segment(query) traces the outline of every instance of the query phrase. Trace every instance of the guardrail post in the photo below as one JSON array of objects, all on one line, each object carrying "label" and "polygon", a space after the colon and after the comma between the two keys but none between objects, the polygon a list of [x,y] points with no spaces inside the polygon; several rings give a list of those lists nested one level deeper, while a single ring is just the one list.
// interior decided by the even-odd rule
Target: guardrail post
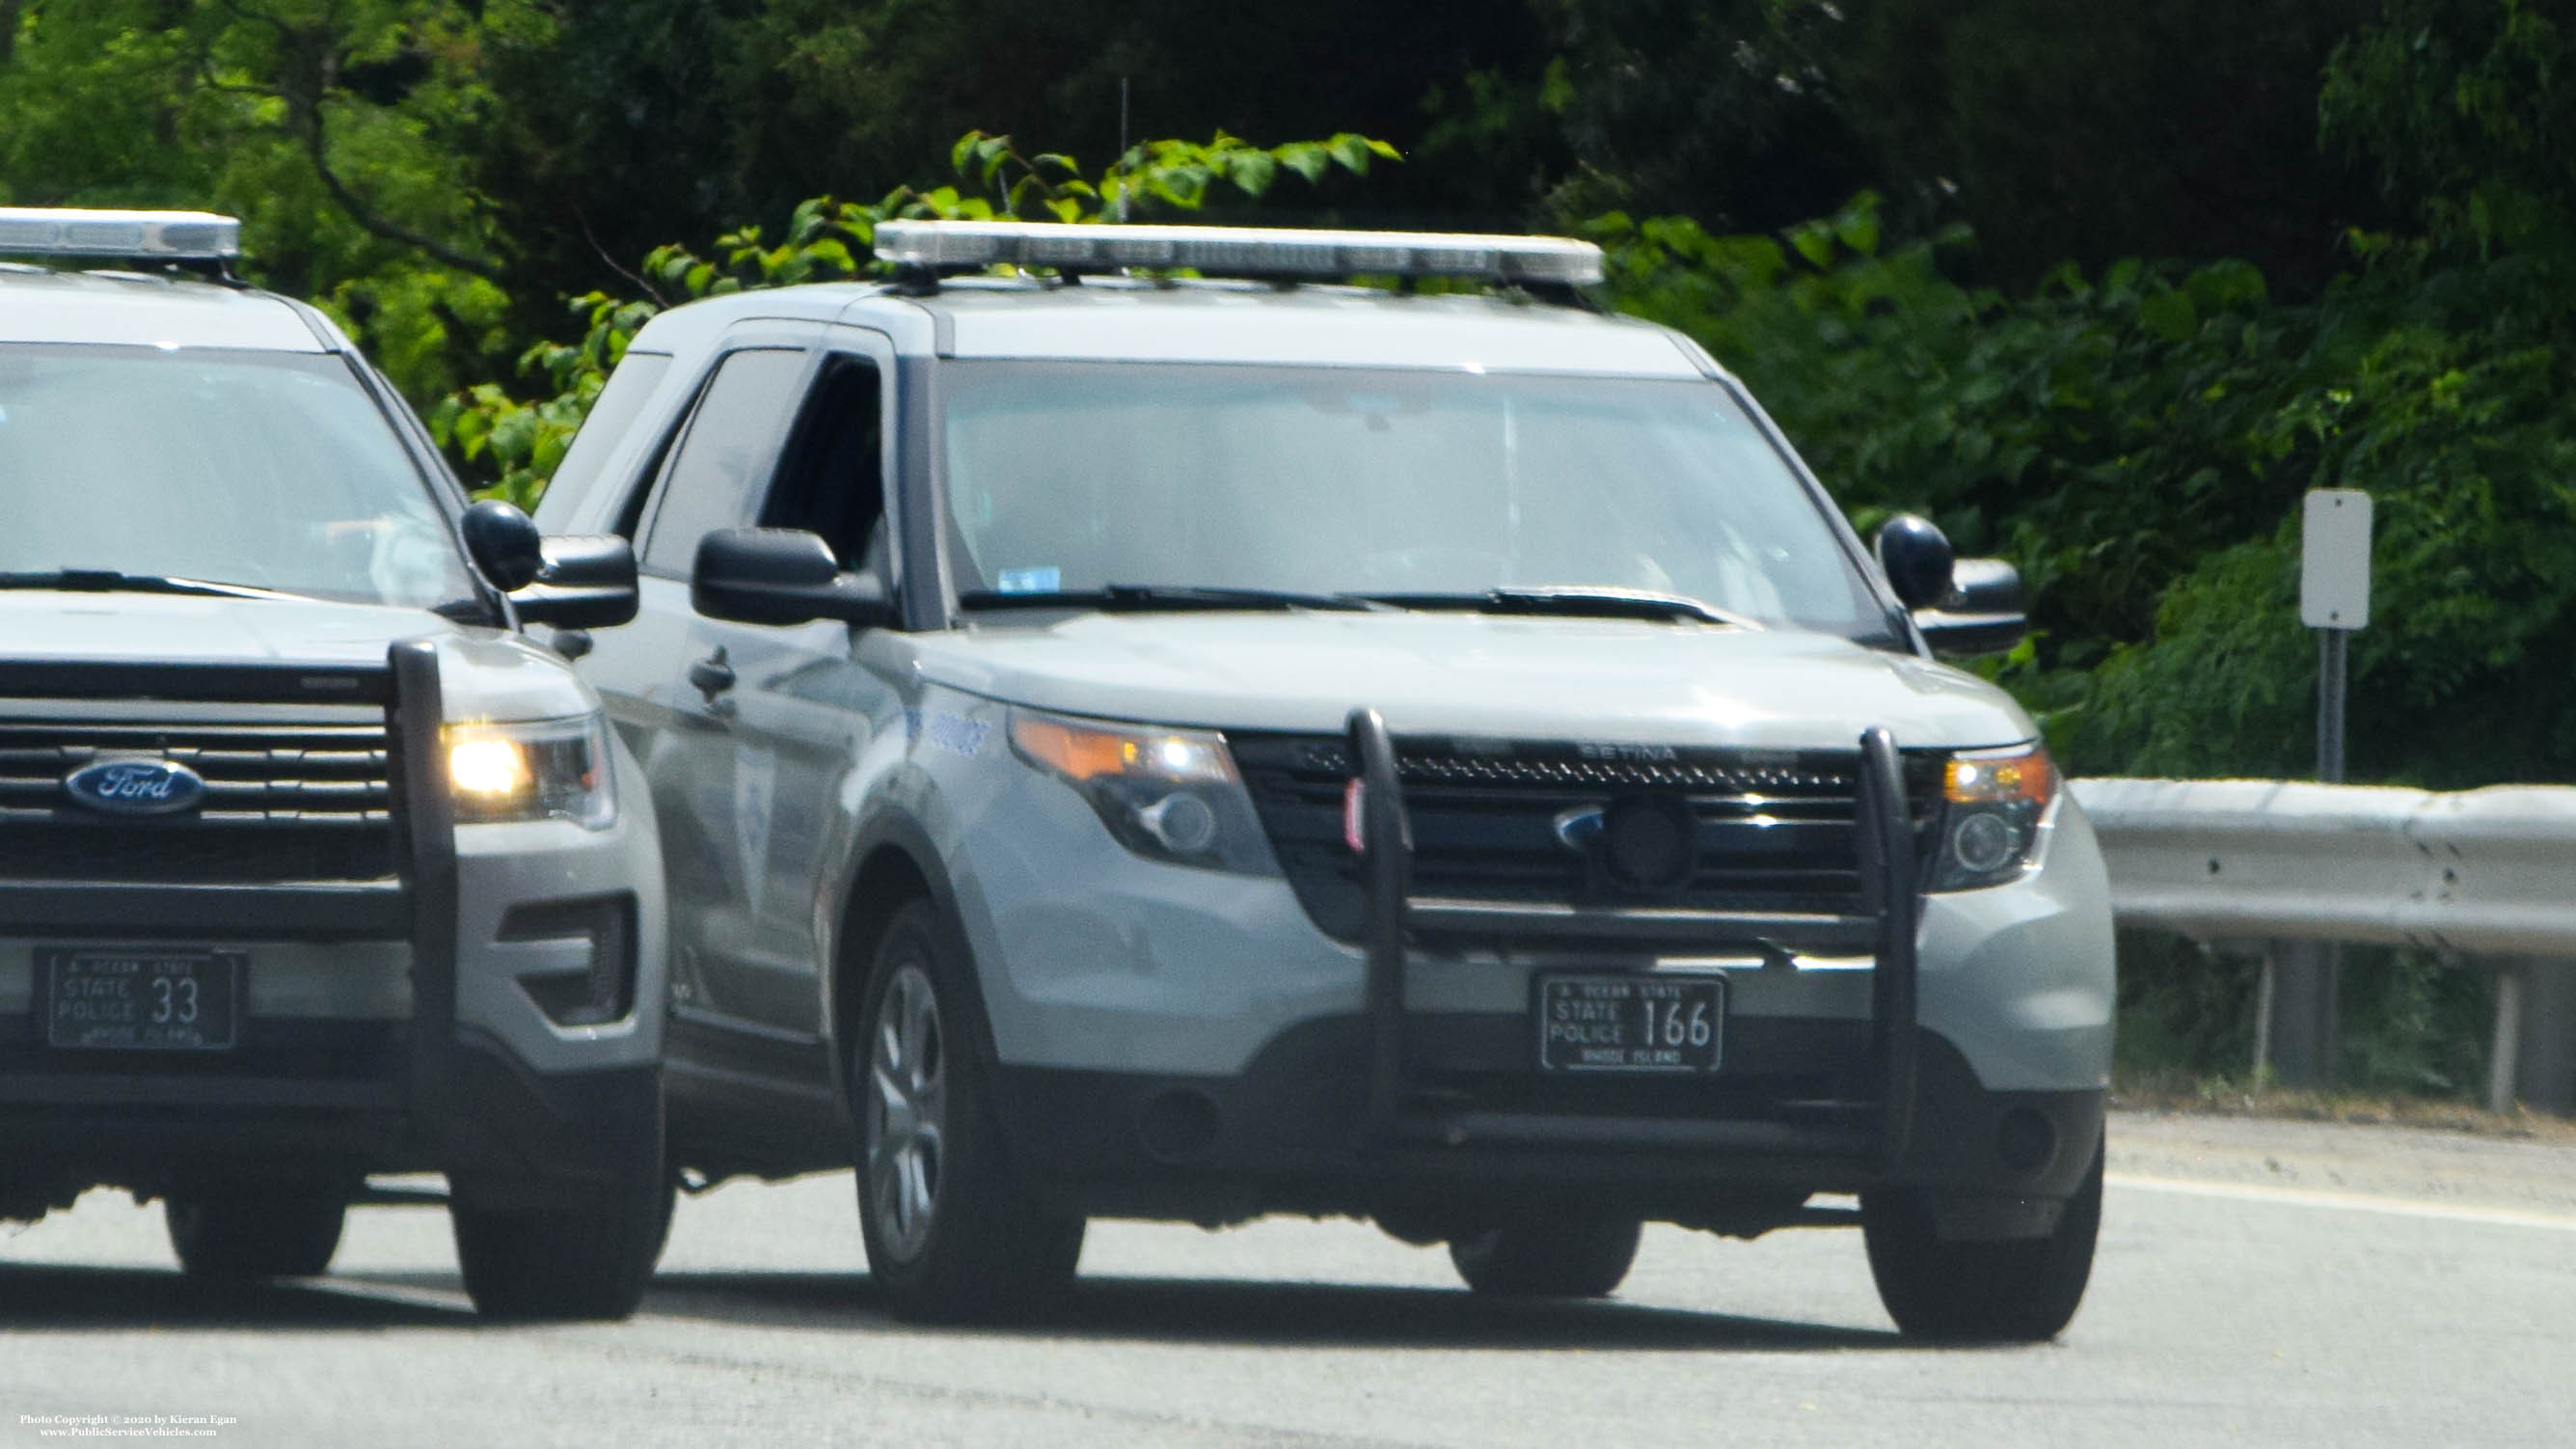
[{"label": "guardrail post", "polygon": [[2274,943],[2271,1059],[2279,1081],[2287,1087],[2324,1088],[2333,1085],[2338,1047],[2339,945],[2304,940]]},{"label": "guardrail post", "polygon": [[2522,1029],[2523,988],[2529,971],[2524,962],[2509,959],[2496,962],[2496,1001],[2492,1036],[2487,1104],[2491,1112],[2509,1112],[2516,1096]]},{"label": "guardrail post", "polygon": [[2529,957],[2495,958],[2497,1000],[2491,1049],[2488,1103],[2491,1110],[2507,1112],[2517,1104],[2562,1115],[2576,1109],[2576,961]]},{"label": "guardrail post", "polygon": [[2529,958],[2517,963],[2520,980],[2519,1050],[2514,1093],[2523,1104],[2537,1110],[2565,1114],[2576,1107],[2576,961]]},{"label": "guardrail post", "polygon": [[2285,948],[2285,943],[2277,941],[2259,941],[2259,972],[2256,997],[2250,1081],[2259,1088],[2272,1066],[2273,1039],[2276,1019],[2277,963]]}]

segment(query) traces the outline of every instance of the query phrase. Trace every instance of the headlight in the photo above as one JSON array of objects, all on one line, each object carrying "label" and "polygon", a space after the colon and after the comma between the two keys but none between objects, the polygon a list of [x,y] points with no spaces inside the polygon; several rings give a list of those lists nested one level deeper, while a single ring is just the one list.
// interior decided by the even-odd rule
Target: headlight
[{"label": "headlight", "polygon": [[2001,884],[2017,877],[2028,865],[2042,818],[2055,792],[2057,782],[2052,762],[2039,743],[2001,749],[1960,752],[1945,762],[1943,843],[1934,889],[1954,890]]},{"label": "headlight", "polygon": [[447,773],[459,823],[474,823],[566,819],[592,829],[605,829],[615,818],[608,737],[603,716],[592,716],[521,723],[450,724],[445,731]]},{"label": "headlight", "polygon": [[1245,873],[1270,873],[1276,868],[1223,738],[1213,733],[1108,724],[1014,709],[1009,720],[1013,749],[1023,760],[1063,779],[1086,798],[1112,834],[1137,854],[1173,863]]}]

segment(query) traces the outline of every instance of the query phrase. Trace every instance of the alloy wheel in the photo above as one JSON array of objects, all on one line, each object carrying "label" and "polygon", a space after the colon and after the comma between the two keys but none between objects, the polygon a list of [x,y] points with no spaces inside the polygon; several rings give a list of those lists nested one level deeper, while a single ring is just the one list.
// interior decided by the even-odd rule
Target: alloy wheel
[{"label": "alloy wheel", "polygon": [[945,1047],[936,992],[922,967],[907,962],[889,980],[877,1010],[870,1055],[866,1154],[876,1226],[883,1243],[904,1259],[916,1258],[924,1249],[935,1220],[943,1178],[947,1109]]}]

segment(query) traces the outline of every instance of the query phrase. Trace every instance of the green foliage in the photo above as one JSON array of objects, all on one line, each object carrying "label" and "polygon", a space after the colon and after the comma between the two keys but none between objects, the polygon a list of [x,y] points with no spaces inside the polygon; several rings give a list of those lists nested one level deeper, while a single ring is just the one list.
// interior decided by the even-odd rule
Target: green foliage
[{"label": "green foliage", "polygon": [[664,305],[745,290],[884,275],[889,269],[871,249],[877,224],[894,218],[991,219],[1008,216],[1071,222],[1144,217],[1160,210],[1197,211],[1221,195],[1258,201],[1285,171],[1314,184],[1336,170],[1365,176],[1374,161],[1402,159],[1390,144],[1350,133],[1263,149],[1221,132],[1205,143],[1158,139],[1133,146],[1092,178],[1068,155],[1020,153],[1008,137],[975,131],[956,141],[949,160],[959,182],[921,191],[901,186],[872,204],[813,197],[797,206],[778,245],[768,245],[761,227],[747,226],[721,236],[705,258],[676,243],[654,249],[631,279],[648,297],[626,300],[595,291],[568,304],[585,329],[579,343],[539,343],[521,356],[520,370],[543,379],[551,392],[535,400],[516,399],[497,383],[480,383],[449,393],[428,410],[431,433],[491,495],[532,508],[633,334]]},{"label": "green foliage", "polygon": [[251,278],[316,301],[372,346],[412,396],[430,396],[482,374],[510,351],[501,239],[466,182],[460,154],[482,125],[493,99],[481,71],[481,39],[516,22],[514,0],[287,0],[255,9],[215,0],[0,0],[0,201],[31,205],[136,205],[218,209],[241,216]]},{"label": "green foliage", "polygon": [[2561,8],[2513,0],[2387,0],[2376,23],[2359,30],[2337,47],[2319,102],[2328,143],[2373,165],[2390,199],[2423,219],[2434,237],[2484,255],[2502,249],[2544,257],[2563,270],[2576,260],[2576,148],[2576,30]]}]

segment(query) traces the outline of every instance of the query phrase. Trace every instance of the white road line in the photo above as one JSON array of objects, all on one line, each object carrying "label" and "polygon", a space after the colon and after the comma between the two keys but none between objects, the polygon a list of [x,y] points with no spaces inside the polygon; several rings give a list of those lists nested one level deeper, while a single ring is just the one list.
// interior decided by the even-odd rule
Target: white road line
[{"label": "white road line", "polygon": [[2106,1174],[2105,1180],[2110,1186],[2179,1195],[2458,1222],[2576,1232],[2576,1217],[2508,1209],[2446,1204],[2326,1190],[2206,1182],[2115,1172]]}]

